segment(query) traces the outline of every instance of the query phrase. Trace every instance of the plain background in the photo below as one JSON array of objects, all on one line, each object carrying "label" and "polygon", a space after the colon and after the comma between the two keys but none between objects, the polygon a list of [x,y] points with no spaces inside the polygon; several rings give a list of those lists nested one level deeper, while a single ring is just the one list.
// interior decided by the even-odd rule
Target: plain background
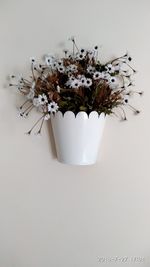
[{"label": "plain background", "polygon": [[[150,266],[150,163],[149,159],[150,149],[150,127],[149,123],[150,101],[149,75],[150,71],[150,0],[95,0],[91,1],[81,0],[72,1],[66,0],[22,0],[0,0],[0,7],[0,267],[89,267],[106,266],[106,262],[102,264],[98,261],[98,257],[129,257],[126,266]],[[99,57],[104,61],[114,56],[120,56],[128,50],[134,58],[133,64],[138,70],[136,77],[136,89],[145,91],[143,98],[135,97],[131,102],[143,112],[138,116],[134,116],[131,112],[127,112],[128,121],[124,123],[119,122],[117,118],[108,118],[105,129],[101,151],[102,156],[98,158],[98,163],[94,166],[74,167],[61,164],[56,161],[54,146],[50,126],[44,125],[42,137],[24,135],[39,115],[35,112],[27,119],[19,118],[17,108],[24,100],[15,89],[6,87],[6,78],[8,74],[17,73],[26,73],[29,68],[29,59],[31,55],[39,59],[44,53],[61,53],[62,48],[71,46],[68,38],[73,35],[76,37],[79,46],[91,47],[95,45],[100,45]],[[145,263],[130,263],[131,257],[145,257]],[[119,262],[111,262],[108,266],[122,266],[126,264]]]}]

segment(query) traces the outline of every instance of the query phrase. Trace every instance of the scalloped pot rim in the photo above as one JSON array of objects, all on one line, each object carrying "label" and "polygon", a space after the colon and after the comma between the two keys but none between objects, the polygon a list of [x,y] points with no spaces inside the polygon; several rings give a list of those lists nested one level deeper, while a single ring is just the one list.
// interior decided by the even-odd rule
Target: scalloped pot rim
[{"label": "scalloped pot rim", "polygon": [[76,118],[81,117],[85,117],[90,118],[95,117],[99,118],[103,116],[103,117],[107,117],[106,116],[104,113],[103,111],[101,114],[100,113],[99,115],[97,111],[92,111],[88,114],[84,111],[80,111],[76,114],[72,111],[67,111],[64,113],[60,112],[62,111],[58,111],[54,114],[52,114],[53,118],[57,115],[57,116],[65,118],[63,117],[72,117]]}]

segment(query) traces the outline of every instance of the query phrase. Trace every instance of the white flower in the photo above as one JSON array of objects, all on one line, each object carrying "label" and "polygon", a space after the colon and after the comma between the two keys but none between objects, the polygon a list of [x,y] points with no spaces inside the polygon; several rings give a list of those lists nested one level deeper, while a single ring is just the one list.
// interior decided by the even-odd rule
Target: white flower
[{"label": "white flower", "polygon": [[118,82],[116,78],[115,77],[111,77],[109,81],[109,85],[111,89],[116,89],[118,86]]},{"label": "white flower", "polygon": [[35,58],[34,57],[30,57],[30,60],[31,64],[35,65]]},{"label": "white flower", "polygon": [[17,78],[16,77],[14,74],[10,74],[12,75],[8,75],[8,77],[7,77],[9,81],[11,81]]},{"label": "white flower", "polygon": [[23,75],[21,74],[20,73],[17,77],[18,83],[21,87],[22,86],[24,82]]},{"label": "white flower", "polygon": [[47,97],[45,94],[41,94],[43,95],[39,95],[38,98],[40,105],[43,105],[47,103],[48,102]]},{"label": "white flower", "polygon": [[33,104],[35,107],[39,107],[40,105],[38,97],[35,97],[33,100]]},{"label": "white flower", "polygon": [[57,62],[55,60],[53,63],[52,61],[51,68],[55,70],[57,69]]},{"label": "white flower", "polygon": [[123,102],[123,104],[128,104],[129,100],[129,96],[128,95],[124,95]]},{"label": "white flower", "polygon": [[130,63],[132,60],[132,58],[128,52],[127,52],[125,56],[124,55],[124,59],[125,63]]},{"label": "white flower", "polygon": [[95,51],[98,51],[98,47],[97,44],[94,48]]},{"label": "white flower", "polygon": [[83,48],[81,48],[80,51],[81,54],[86,54],[87,51]]},{"label": "white flower", "polygon": [[86,77],[84,75],[80,77],[80,81],[82,86],[85,86],[86,84]]},{"label": "white flower", "polygon": [[95,68],[93,66],[89,65],[87,69],[87,72],[91,74],[93,74],[95,70]]},{"label": "white flower", "polygon": [[69,54],[68,57],[68,58],[72,60],[76,57],[72,54]]},{"label": "white flower", "polygon": [[59,60],[57,63],[58,67],[64,66],[63,65],[63,60]]},{"label": "white flower", "polygon": [[74,79],[71,83],[71,87],[74,88],[79,88],[80,85],[81,87],[81,83],[78,79]]},{"label": "white flower", "polygon": [[79,77],[80,76],[80,84],[81,86],[90,87],[92,84],[92,79],[88,78],[87,79],[84,75],[78,75],[78,79]]},{"label": "white flower", "polygon": [[79,60],[83,60],[85,58],[86,54],[87,53],[81,53],[77,54],[77,59]]},{"label": "white flower", "polygon": [[92,79],[88,78],[86,80],[86,84],[85,85],[86,87],[90,87],[92,84]]},{"label": "white flower", "polygon": [[76,73],[77,71],[77,66],[74,64],[72,64],[67,67],[67,71],[70,71]]},{"label": "white flower", "polygon": [[95,53],[95,50],[88,50],[88,56],[90,60],[94,57]]},{"label": "white flower", "polygon": [[45,61],[46,65],[50,66],[50,64],[51,66],[54,61],[54,57],[49,55],[46,55],[45,57]]},{"label": "white flower", "polygon": [[48,104],[48,112],[52,113],[56,113],[58,111],[59,107],[57,103],[53,101],[52,102]]},{"label": "white flower", "polygon": [[74,76],[70,76],[68,81],[66,82],[66,86],[71,86],[71,84],[75,79],[75,77]]},{"label": "white flower", "polygon": [[20,110],[19,113],[19,117],[26,118],[27,118],[27,113],[24,112]]},{"label": "white flower", "polygon": [[115,83],[116,82],[116,78],[113,76],[111,76],[110,81],[111,83]]},{"label": "white flower", "polygon": [[59,68],[58,66],[58,70],[60,73],[64,73],[65,71],[65,67],[64,66],[60,66]]},{"label": "white flower", "polygon": [[97,79],[103,78],[103,76],[101,72],[96,71],[95,73],[94,71],[93,78],[95,80],[99,80]]},{"label": "white flower", "polygon": [[20,91],[24,90],[23,89],[23,87],[21,86],[17,86],[17,89]]},{"label": "white flower", "polygon": [[115,68],[112,64],[108,64],[106,67],[107,71],[110,73],[114,73],[115,72]]}]

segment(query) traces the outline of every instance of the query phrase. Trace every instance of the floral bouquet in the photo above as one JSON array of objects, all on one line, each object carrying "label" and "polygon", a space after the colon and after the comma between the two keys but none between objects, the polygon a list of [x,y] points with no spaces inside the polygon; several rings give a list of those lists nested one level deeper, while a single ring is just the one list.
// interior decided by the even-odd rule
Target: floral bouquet
[{"label": "floral bouquet", "polygon": [[95,46],[93,49],[89,50],[82,48],[78,48],[74,38],[71,38],[73,48],[71,53],[64,49],[64,57],[58,58],[50,55],[46,55],[42,64],[37,63],[34,58],[31,58],[31,76],[27,79],[21,76],[17,82],[17,77],[13,75],[10,77],[15,81],[10,83],[10,86],[17,86],[18,90],[26,97],[26,101],[20,106],[20,115],[26,117],[35,108],[42,112],[42,116],[38,120],[28,132],[29,135],[39,122],[40,126],[38,132],[41,133],[42,126],[44,121],[49,119],[51,115],[55,113],[59,110],[64,114],[67,111],[72,111],[76,114],[81,111],[85,112],[89,115],[92,111],[96,111],[99,115],[103,112],[105,115],[116,114],[117,107],[121,112],[121,120],[127,120],[124,108],[125,106],[132,110],[135,114],[139,114],[140,111],[133,107],[129,102],[129,97],[135,94],[142,95],[143,92],[139,91],[135,91],[131,89],[133,85],[132,77],[136,72],[130,64],[132,59],[130,55],[127,53],[104,64],[98,59],[98,46]]}]

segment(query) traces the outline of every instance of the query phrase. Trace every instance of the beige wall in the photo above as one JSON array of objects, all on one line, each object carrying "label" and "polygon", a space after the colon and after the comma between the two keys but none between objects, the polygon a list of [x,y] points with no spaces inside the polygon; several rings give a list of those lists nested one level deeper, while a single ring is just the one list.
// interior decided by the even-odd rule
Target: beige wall
[{"label": "beige wall", "polygon": [[[41,1],[31,0],[15,1],[1,0],[0,5],[0,267],[88,267],[107,266],[97,261],[99,257],[129,257],[126,266],[140,266],[136,263],[129,262],[132,256],[145,257],[145,263],[139,265],[149,267],[150,257],[150,166],[149,162],[150,142],[150,127],[149,123],[150,103],[149,73],[150,69],[150,0],[128,0],[95,0],[91,1],[81,0],[72,1],[66,0],[45,0]],[[102,157],[94,167],[73,167],[60,164],[56,160],[52,142],[48,128],[45,123],[42,137],[33,136],[29,137],[24,134],[32,125],[37,114],[33,113],[29,119],[22,120],[18,117],[17,108],[22,101],[15,90],[5,88],[5,77],[14,71],[25,73],[29,65],[27,60],[31,56],[39,57],[46,52],[60,52],[64,43],[70,35],[75,35],[79,44],[83,46],[102,45],[100,54],[104,60],[112,56],[122,55],[127,49],[132,53],[138,72],[136,79],[137,89],[144,90],[145,94],[143,98],[137,98],[132,102],[143,111],[139,117],[128,115],[129,121],[121,124],[116,118],[109,118],[105,129],[102,148]],[[123,266],[118,259],[117,263],[111,262],[108,266]]]}]

